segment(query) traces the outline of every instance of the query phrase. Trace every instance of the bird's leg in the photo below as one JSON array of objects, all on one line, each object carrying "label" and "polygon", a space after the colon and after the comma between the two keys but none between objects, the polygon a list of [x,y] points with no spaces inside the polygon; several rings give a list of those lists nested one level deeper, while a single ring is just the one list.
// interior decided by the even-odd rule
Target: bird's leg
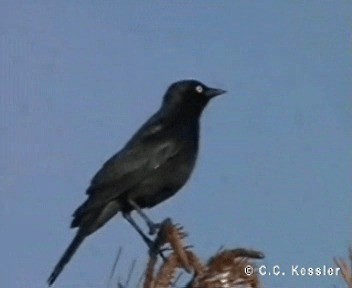
[{"label": "bird's leg", "polygon": [[129,199],[128,201],[129,203],[136,211],[145,221],[149,229],[149,235],[153,235],[156,234],[157,230],[160,228],[160,224],[158,223],[154,223],[142,210],[133,200]]},{"label": "bird's leg", "polygon": [[127,220],[138,233],[142,238],[149,248],[150,251],[156,254],[158,253],[164,261],[165,263],[166,259],[165,256],[163,254],[150,238],[146,236],[142,230],[138,225],[133,219],[130,214],[131,213],[123,213],[123,217]]},{"label": "bird's leg", "polygon": [[130,214],[131,213],[123,213],[123,217],[127,220],[138,233],[142,238],[149,248],[152,248],[153,244],[153,241],[148,237],[145,234],[135,221],[133,219]]}]

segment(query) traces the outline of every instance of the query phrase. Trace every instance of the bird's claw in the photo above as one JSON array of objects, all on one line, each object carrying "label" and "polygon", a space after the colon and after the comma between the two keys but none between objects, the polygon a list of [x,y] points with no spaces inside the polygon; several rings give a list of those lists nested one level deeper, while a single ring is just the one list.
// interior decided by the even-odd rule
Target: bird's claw
[{"label": "bird's claw", "polygon": [[160,223],[149,223],[148,228],[149,226],[149,235],[155,235],[159,229],[160,229],[161,225]]}]

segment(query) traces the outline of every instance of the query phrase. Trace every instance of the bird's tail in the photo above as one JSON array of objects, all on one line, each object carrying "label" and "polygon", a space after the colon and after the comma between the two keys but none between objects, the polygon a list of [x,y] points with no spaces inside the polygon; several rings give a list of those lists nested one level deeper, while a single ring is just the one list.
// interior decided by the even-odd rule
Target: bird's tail
[{"label": "bird's tail", "polygon": [[78,231],[75,237],[72,241],[55,267],[53,271],[47,281],[49,287],[53,284],[64,268],[66,264],[67,264],[74,254],[87,235],[83,232],[79,230]]}]

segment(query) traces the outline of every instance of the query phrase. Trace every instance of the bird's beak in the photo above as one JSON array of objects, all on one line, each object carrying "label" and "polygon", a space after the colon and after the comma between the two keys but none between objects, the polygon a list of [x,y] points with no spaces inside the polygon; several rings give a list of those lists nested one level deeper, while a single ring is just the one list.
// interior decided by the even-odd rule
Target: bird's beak
[{"label": "bird's beak", "polygon": [[227,92],[227,91],[221,89],[213,88],[208,88],[205,93],[205,95],[209,98],[213,98],[213,97],[221,95]]}]

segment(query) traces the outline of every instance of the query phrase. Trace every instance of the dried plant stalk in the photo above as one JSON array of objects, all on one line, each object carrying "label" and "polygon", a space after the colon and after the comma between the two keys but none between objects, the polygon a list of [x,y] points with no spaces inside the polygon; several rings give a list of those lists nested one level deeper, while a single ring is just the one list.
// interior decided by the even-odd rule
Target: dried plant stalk
[{"label": "dried plant stalk", "polygon": [[143,287],[146,288],[150,288],[154,287],[154,270],[157,260],[157,258],[155,257],[149,257],[149,258],[146,271],[145,274],[145,279]]},{"label": "dried plant stalk", "polygon": [[260,283],[258,274],[254,273],[248,276],[245,272],[245,267],[248,265],[255,266],[249,259],[250,257],[261,258],[263,257],[262,253],[256,251],[243,249],[236,249],[234,250],[226,250],[216,255],[209,260],[205,271],[201,274],[195,277],[192,283],[191,287],[217,288],[228,287],[251,287],[255,288],[260,287]]},{"label": "dried plant stalk", "polygon": [[177,269],[180,268],[180,264],[178,256],[176,254],[172,253],[168,258],[166,262],[161,265],[161,266],[155,280],[155,288],[163,287],[164,288],[171,287],[171,285],[176,275]]},{"label": "dried plant stalk", "polygon": [[178,260],[184,270],[189,273],[191,272],[191,267],[186,253],[186,249],[184,249],[184,244],[182,240],[185,236],[185,233],[183,233],[181,228],[177,228],[171,224],[167,226],[167,242],[171,244],[170,245],[175,254],[178,256]]},{"label": "dried plant stalk", "polygon": [[346,263],[348,262],[340,258],[339,259],[335,258],[334,259],[335,264],[340,268],[341,274],[342,277],[346,284],[347,284],[348,288],[352,288],[352,247],[350,247],[349,250],[349,258],[350,264]]},{"label": "dried plant stalk", "polygon": [[[206,266],[201,262],[195,253],[185,247],[183,239],[185,238],[186,234],[180,226],[173,225],[169,218],[163,222],[158,234],[154,242],[154,246],[150,251],[150,256],[147,267],[144,284],[144,288],[171,288],[179,268],[189,273],[194,271],[194,276],[191,282],[186,286],[189,288],[223,288],[228,287],[237,288],[258,288],[261,286],[257,272],[251,275],[245,275],[245,266],[250,265],[255,266],[250,259],[260,259],[265,256],[260,252],[253,250],[242,249],[226,250],[221,252],[210,258]],[[158,254],[161,248],[164,244],[169,244],[172,251],[164,262],[159,268],[155,276],[155,267],[157,264]]]}]

